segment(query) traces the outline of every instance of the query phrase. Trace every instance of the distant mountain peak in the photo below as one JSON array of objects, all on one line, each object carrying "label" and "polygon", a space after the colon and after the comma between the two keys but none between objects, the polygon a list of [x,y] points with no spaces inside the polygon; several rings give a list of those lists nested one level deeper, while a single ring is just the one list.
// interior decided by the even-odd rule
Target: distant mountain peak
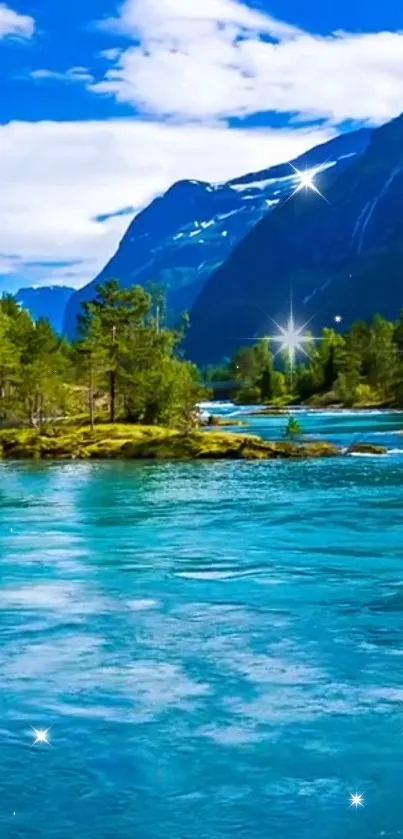
[{"label": "distant mountain peak", "polygon": [[[119,278],[123,286],[138,284],[146,287],[151,282],[161,285],[166,290],[168,309],[174,314],[191,308],[209,278],[225,261],[234,249],[265,215],[276,209],[291,193],[297,176],[288,162],[264,170],[235,178],[228,182],[210,183],[199,180],[182,180],[173,184],[164,195],[155,199],[132,220],[115,254],[98,276],[89,284],[72,295],[66,307],[64,329],[69,336],[74,335],[82,303],[94,296],[97,284],[113,277]],[[334,139],[305,153],[291,163],[297,167],[327,166],[335,174],[349,166],[356,156],[362,154],[370,138],[371,130],[363,129]]]},{"label": "distant mountain peak", "polygon": [[66,304],[75,290],[66,286],[55,286],[34,286],[21,288],[14,296],[19,305],[30,313],[33,319],[47,318],[57,332],[62,332]]}]

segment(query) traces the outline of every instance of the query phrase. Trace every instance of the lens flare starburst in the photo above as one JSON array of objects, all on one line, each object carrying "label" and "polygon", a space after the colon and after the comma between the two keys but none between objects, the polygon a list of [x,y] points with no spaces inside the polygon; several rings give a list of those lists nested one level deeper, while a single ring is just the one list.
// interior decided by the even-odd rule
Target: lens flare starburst
[{"label": "lens flare starburst", "polygon": [[364,798],[362,794],[355,793],[350,795],[350,807],[356,807],[356,808],[365,806],[364,805]]},{"label": "lens flare starburst", "polygon": [[269,340],[281,344],[276,354],[283,351],[287,356],[290,372],[293,373],[297,353],[301,352],[309,358],[309,354],[304,347],[319,339],[310,334],[304,332],[311,321],[308,321],[300,327],[297,326],[294,317],[292,305],[290,306],[290,312],[286,326],[282,326],[272,319],[274,324],[279,331],[277,335],[268,336]]},{"label": "lens flare starburst", "polygon": [[296,187],[289,197],[290,199],[303,190],[306,192],[309,190],[314,192],[320,196],[327,203],[329,203],[324,195],[319,190],[315,183],[315,177],[322,168],[318,168],[302,171],[298,170],[293,164],[289,164],[298,177],[298,182]]},{"label": "lens flare starburst", "polygon": [[49,745],[50,743],[49,735],[50,729],[40,729],[32,728],[33,745],[41,744],[45,744]]}]

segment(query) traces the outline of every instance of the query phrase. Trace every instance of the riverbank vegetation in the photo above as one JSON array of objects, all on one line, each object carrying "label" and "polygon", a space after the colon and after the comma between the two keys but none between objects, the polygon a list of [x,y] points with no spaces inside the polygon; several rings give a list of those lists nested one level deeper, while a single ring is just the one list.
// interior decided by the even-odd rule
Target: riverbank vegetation
[{"label": "riverbank vegetation", "polygon": [[198,430],[182,432],[164,427],[117,423],[96,425],[93,429],[89,426],[73,426],[58,424],[40,429],[18,429],[0,430],[0,459],[59,459],[63,460],[126,459],[195,460],[230,459],[255,460],[331,457],[340,453],[337,447],[325,441],[316,441],[297,444],[290,441],[269,442],[252,435],[214,431],[210,432]]},{"label": "riverbank vegetation", "polygon": [[[9,295],[0,299],[0,428],[34,428],[43,434],[50,426],[71,424],[75,429],[89,425],[93,432],[98,423],[121,424],[163,428],[190,433],[202,424],[197,409],[198,403],[208,396],[209,383],[215,380],[230,380],[237,385],[236,398],[239,403],[258,403],[282,406],[299,403],[323,406],[380,405],[403,406],[403,317],[394,324],[377,315],[370,324],[358,323],[344,334],[334,329],[324,329],[320,339],[303,344],[306,354],[292,372],[281,356],[276,359],[267,340],[241,349],[221,367],[200,371],[181,354],[181,345],[186,325],[186,317],[175,330],[165,325],[163,300],[157,289],[149,293],[140,287],[122,289],[118,281],[112,280],[98,288],[96,300],[84,305],[77,340],[72,343],[56,334],[46,320],[34,321]],[[290,423],[286,433],[289,442],[296,442],[301,431]],[[228,424],[233,421],[211,418],[211,425]]]},{"label": "riverbank vegetation", "polygon": [[40,428],[54,419],[81,416],[93,426],[97,420],[121,421],[151,425],[158,424],[170,427],[190,427],[193,422],[195,406],[204,394],[199,372],[194,365],[180,357],[178,349],[183,336],[181,328],[174,330],[163,327],[162,302],[158,296],[146,293],[142,288],[122,289],[116,280],[99,287],[97,300],[84,305],[78,340],[72,344],[54,333],[48,321],[40,320],[36,322],[10,296],[0,300],[0,422],[2,426],[27,425]]},{"label": "riverbank vegetation", "polygon": [[240,348],[232,359],[216,368],[210,367],[206,372],[206,383],[217,381],[236,383],[235,400],[240,404],[270,404],[280,406],[292,404],[308,404],[319,407],[330,405],[339,405],[343,407],[359,407],[386,406],[403,407],[403,314],[397,322],[390,322],[377,314],[370,323],[357,322],[346,333],[330,328],[324,328],[318,340],[312,339],[303,345],[305,351],[293,371],[288,368],[286,356],[275,358],[268,341],[261,341],[252,346]]}]

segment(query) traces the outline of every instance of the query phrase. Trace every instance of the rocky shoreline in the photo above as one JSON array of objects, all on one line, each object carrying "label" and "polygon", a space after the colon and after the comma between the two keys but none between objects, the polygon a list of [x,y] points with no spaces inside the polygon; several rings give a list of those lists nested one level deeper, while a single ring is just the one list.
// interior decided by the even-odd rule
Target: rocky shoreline
[{"label": "rocky shoreline", "polygon": [[344,451],[327,441],[267,441],[250,434],[196,430],[188,433],[161,427],[118,425],[98,425],[92,431],[90,427],[55,427],[44,430],[22,429],[0,431],[0,460],[28,459],[83,460],[100,459],[215,460],[226,459],[257,460],[323,458],[360,453],[383,455],[387,450],[383,447],[368,443],[355,445]]}]

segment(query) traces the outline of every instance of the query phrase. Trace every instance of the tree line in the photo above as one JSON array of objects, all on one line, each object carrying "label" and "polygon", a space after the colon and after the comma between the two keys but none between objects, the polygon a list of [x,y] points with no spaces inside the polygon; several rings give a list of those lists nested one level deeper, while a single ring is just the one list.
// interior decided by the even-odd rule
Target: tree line
[{"label": "tree line", "polygon": [[240,403],[272,403],[280,405],[296,403],[356,405],[375,404],[403,406],[403,313],[395,323],[376,315],[370,323],[358,322],[343,334],[335,329],[324,328],[319,339],[304,343],[305,353],[292,371],[285,356],[274,354],[267,339],[240,349],[220,366],[200,371],[180,353],[186,325],[186,316],[175,330],[165,323],[163,298],[158,289],[145,290],[140,286],[124,289],[116,279],[98,287],[96,299],[83,305],[77,339],[72,342],[56,334],[46,319],[35,320],[8,294],[0,299],[0,422],[3,426],[25,424],[36,426],[57,418],[74,417],[93,423],[98,419],[136,423],[189,427],[195,420],[197,403],[208,396],[209,382],[235,380],[238,385],[236,400]]},{"label": "tree line", "polygon": [[98,287],[96,299],[84,305],[80,319],[78,338],[73,343],[56,334],[47,320],[41,319],[36,322],[19,305],[12,296],[4,296],[0,301],[0,421],[3,426],[25,423],[36,427],[55,418],[84,416],[93,424],[97,418],[171,426],[179,426],[191,422],[195,406],[202,397],[203,390],[198,369],[180,356],[179,348],[183,335],[183,325],[175,330],[164,327],[163,302],[158,292],[149,293],[139,286],[124,290],[116,279]]},{"label": "tree line", "polygon": [[358,405],[380,405],[403,406],[403,312],[397,322],[390,322],[380,315],[375,315],[369,323],[361,321],[354,323],[350,329],[344,333],[332,328],[324,328],[318,339],[312,338],[302,346],[304,351],[294,369],[290,369],[287,355],[280,353],[274,356],[269,341],[262,340],[251,346],[240,348],[233,357],[218,367],[209,367],[205,374],[206,382],[234,380],[238,385],[236,400],[240,403],[272,403],[276,404],[307,403],[320,405],[337,404],[347,407]]}]

